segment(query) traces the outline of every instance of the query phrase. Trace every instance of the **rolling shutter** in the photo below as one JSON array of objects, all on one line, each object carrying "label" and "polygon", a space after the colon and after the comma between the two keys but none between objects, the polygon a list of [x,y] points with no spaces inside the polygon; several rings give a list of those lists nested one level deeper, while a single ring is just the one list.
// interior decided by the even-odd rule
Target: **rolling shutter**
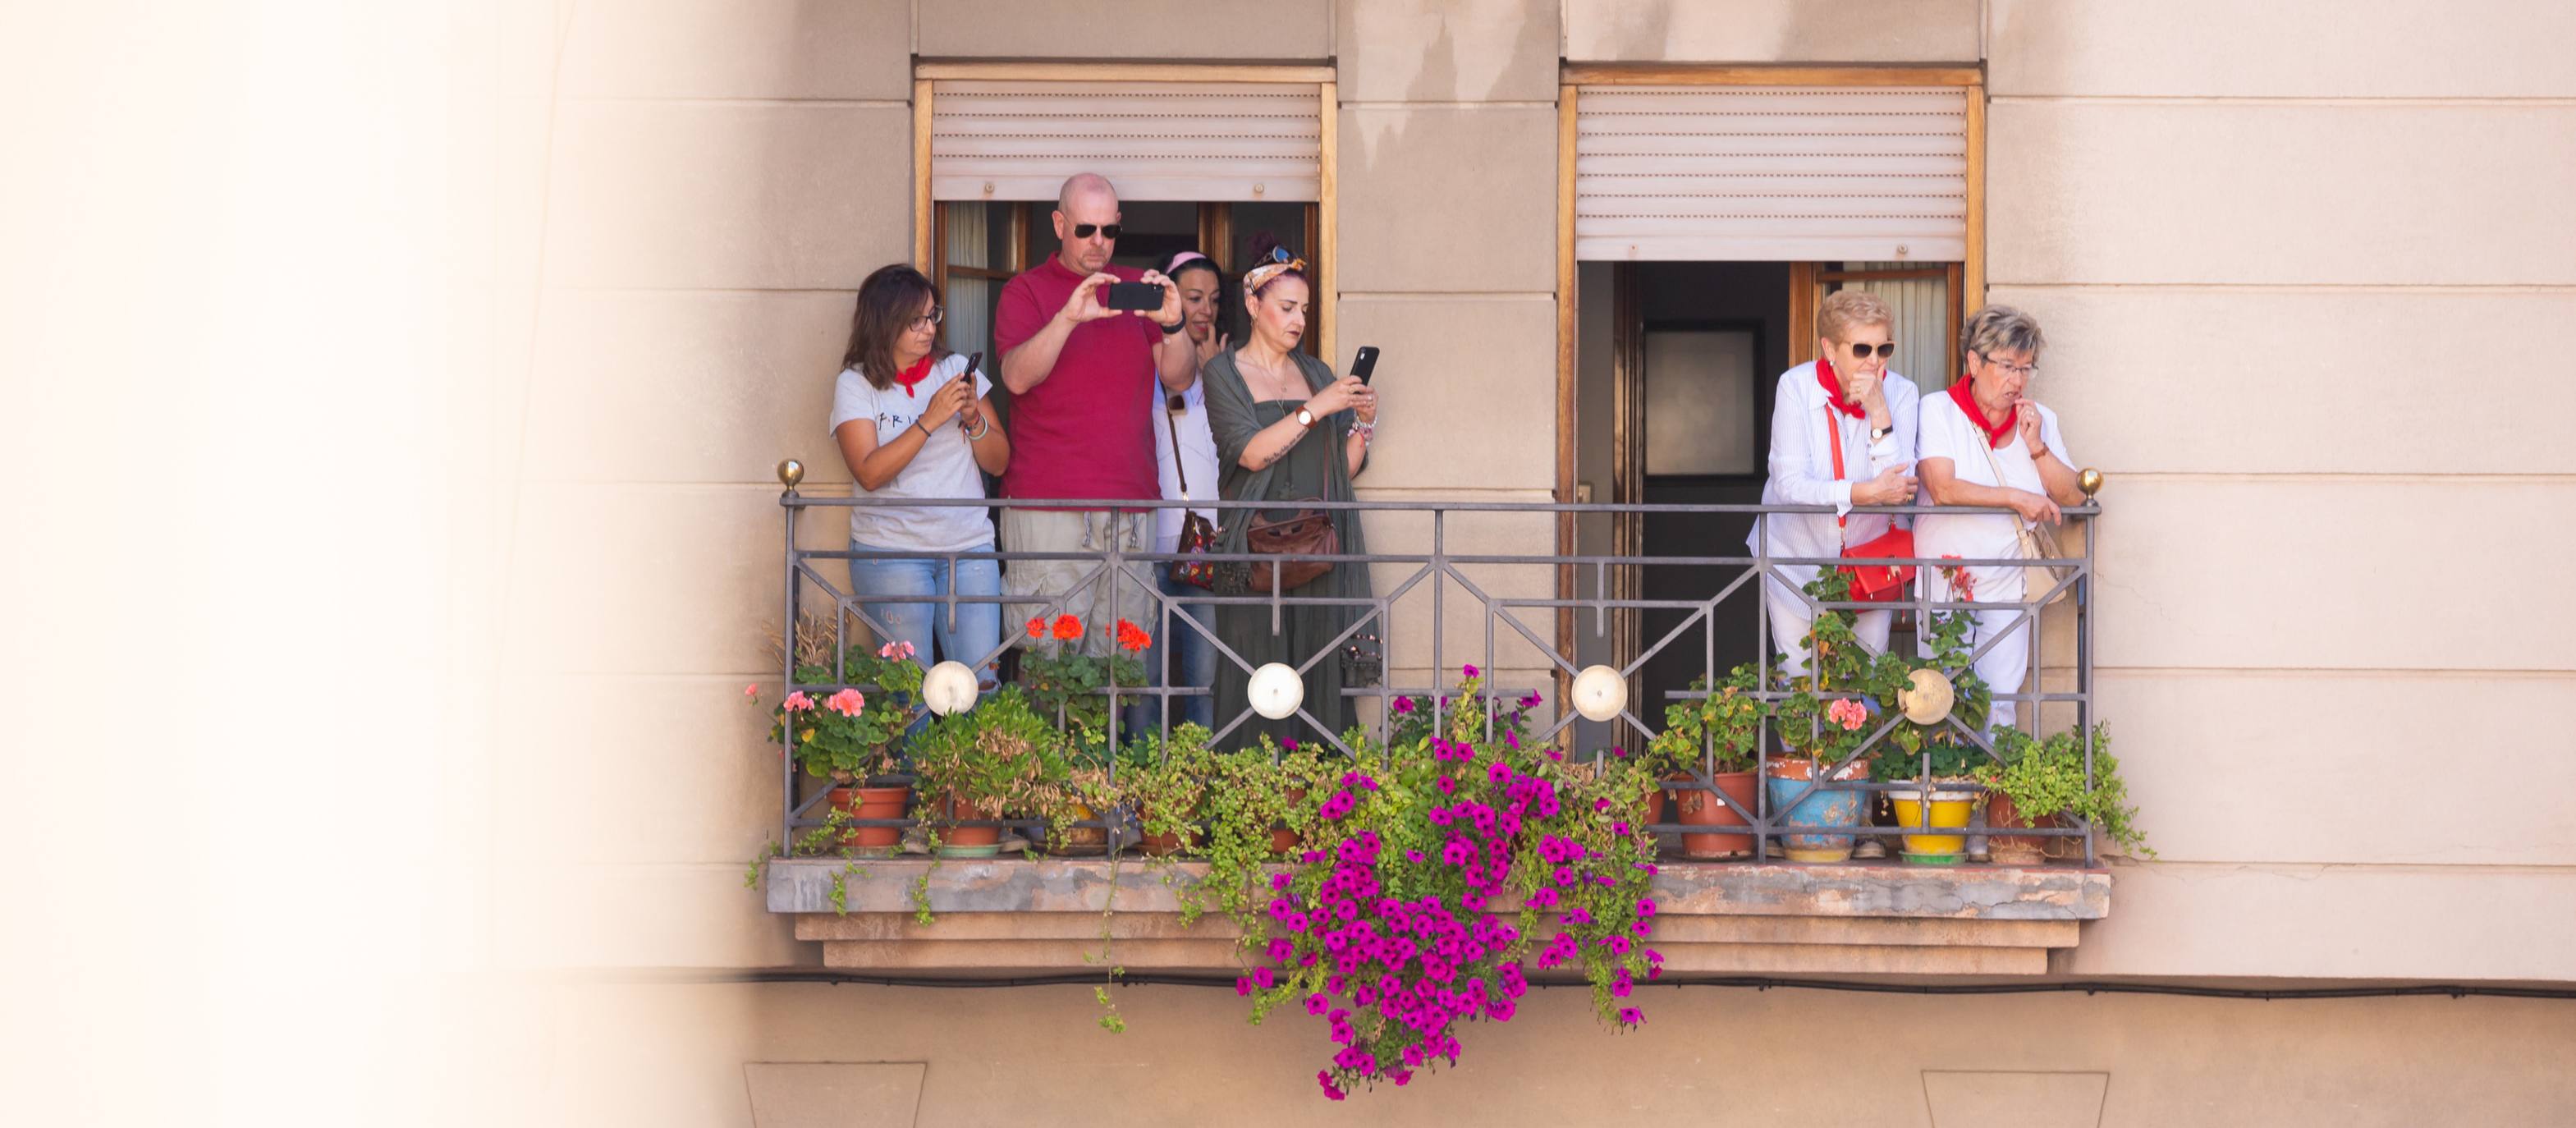
[{"label": "rolling shutter", "polygon": [[932,196],[939,201],[1054,200],[1064,179],[1085,170],[1103,175],[1129,200],[1310,202],[1320,200],[1320,90],[1315,84],[939,81],[932,90]]},{"label": "rolling shutter", "polygon": [[1966,259],[1967,90],[1957,87],[1618,86],[1582,86],[1577,99],[1576,258],[1587,260],[1838,261],[1946,262]]}]

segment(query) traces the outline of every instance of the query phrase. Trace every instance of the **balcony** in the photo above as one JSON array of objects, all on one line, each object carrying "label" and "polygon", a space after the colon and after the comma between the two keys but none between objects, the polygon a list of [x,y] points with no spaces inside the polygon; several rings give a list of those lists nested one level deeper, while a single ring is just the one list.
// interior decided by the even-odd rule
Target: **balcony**
[{"label": "balcony", "polygon": [[[1924,795],[1983,794],[1958,761],[2002,764],[2038,742],[1978,724],[1988,700],[2017,702],[2021,725],[2079,756],[2088,793],[2095,781],[2091,528],[2100,520],[2096,503],[2068,508],[2059,566],[2063,599],[2014,605],[1929,600],[1921,583],[1895,608],[1898,627],[1884,653],[1860,645],[1852,669],[1876,668],[1875,694],[1857,681],[1791,683],[1775,667],[1758,577],[1836,561],[1771,555],[1766,547],[1695,556],[1561,552],[1575,521],[1735,522],[1822,507],[1463,503],[1385,499],[1322,506],[1357,511],[1380,552],[1317,558],[1371,570],[1372,592],[1330,646],[1372,634],[1383,648],[1384,682],[1343,690],[1357,721],[1343,733],[1319,733],[1303,754],[1387,774],[1414,734],[1455,731],[1461,708],[1478,744],[1505,740],[1505,728],[1548,752],[1551,773],[1600,781],[1638,768],[1639,749],[1671,800],[1649,802],[1654,940],[1667,970],[1694,974],[2042,975],[2050,952],[2075,947],[2082,922],[2108,915],[2111,877],[2101,864],[2102,827],[2076,813],[2035,827],[1989,827],[1980,805],[1949,843],[1961,858],[1906,850],[1950,823],[1895,825]],[[1128,971],[1234,972],[1256,940],[1249,915],[1200,914],[1187,892],[1211,865],[1192,856],[1142,857],[1134,807],[1107,799],[1049,821],[1023,809],[933,819],[942,829],[993,827],[1034,842],[1026,852],[983,858],[912,856],[847,840],[864,829],[889,840],[924,821],[918,797],[899,817],[836,814],[830,782],[797,769],[795,726],[781,725],[781,855],[767,861],[766,907],[796,917],[796,937],[819,943],[829,969],[875,975],[1097,971],[1106,946]],[[785,585],[781,638],[803,637],[830,674],[782,654],[785,688],[819,701],[847,687],[884,700],[884,687],[854,676],[848,654],[881,633],[868,605],[1000,603],[1005,624],[1060,615],[1074,593],[1051,599],[973,596],[856,597],[846,581],[847,560],[897,555],[809,545],[838,538],[847,509],[873,503],[797,492],[782,495]],[[1088,709],[1058,700],[1053,723],[1095,746],[1094,784],[1143,769],[1105,749],[1173,747],[1180,706],[1205,689],[1123,683],[1110,662]],[[1264,592],[1147,594],[1129,583],[1112,615],[1156,636],[1198,629],[1177,603],[1256,607],[1278,614],[1322,602]],[[1743,763],[1729,763],[1729,740],[1713,726],[1677,756],[1667,726],[1713,699],[1744,703],[1757,719]],[[936,554],[944,560],[1076,560],[1085,569],[1081,588],[1175,558],[1106,543],[1079,554]],[[1919,629],[1957,612],[2012,608],[2015,628],[1981,645],[1917,656],[1934,632]],[[1977,692],[1973,662],[1996,645],[2028,646],[2028,683]],[[1884,842],[1883,859],[1800,863],[1783,856],[1781,845]],[[1825,707],[1855,701],[1866,715],[1838,744],[1822,719]],[[1226,748],[1256,719],[1248,708],[1216,719],[1207,743]],[[1010,629],[992,654],[1007,676],[1013,652],[1048,645]],[[1864,811],[1862,826],[1817,815],[1819,799]],[[1821,613],[1889,608],[1809,594]],[[1921,567],[2019,564],[2018,560],[1910,561]],[[1474,666],[1480,679],[1467,699],[1453,679]],[[1220,638],[1218,662],[1253,665]],[[1728,787],[1747,768],[1768,786]],[[898,764],[871,782],[913,781]],[[1772,778],[1814,760],[1809,779]],[[1294,849],[1274,860],[1284,874],[1301,859]],[[1935,768],[1936,751],[1953,753],[1948,771]]]}]

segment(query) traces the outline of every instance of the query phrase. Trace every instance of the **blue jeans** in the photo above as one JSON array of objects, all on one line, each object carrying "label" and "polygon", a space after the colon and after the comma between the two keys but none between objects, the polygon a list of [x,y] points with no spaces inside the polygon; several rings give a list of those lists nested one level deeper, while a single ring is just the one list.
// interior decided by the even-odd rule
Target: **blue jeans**
[{"label": "blue jeans", "polygon": [[[1212,642],[1199,628],[1213,630],[1213,606],[1189,600],[1207,595],[1207,590],[1173,580],[1166,567],[1159,577],[1162,594],[1175,599],[1169,627],[1159,632],[1147,657],[1147,668],[1156,685],[1168,685],[1206,690],[1212,688],[1217,654]],[[1213,697],[1203,695],[1171,698],[1170,722],[1176,726],[1190,721],[1213,729]],[[1160,719],[1149,711],[1148,731],[1152,731],[1151,721]],[[1184,617],[1200,625],[1196,629],[1184,621]]]},{"label": "blue jeans", "polygon": [[[1000,607],[996,602],[955,604],[953,625],[948,607],[937,603],[865,603],[866,596],[934,596],[951,594],[988,597],[1000,595],[1000,571],[997,560],[956,560],[953,570],[947,560],[932,558],[850,560],[852,591],[861,597],[865,613],[886,630],[879,642],[908,641],[915,648],[916,660],[926,667],[942,659],[953,659],[976,669],[980,684],[989,691],[995,680],[993,666],[980,664],[1000,643]],[[884,550],[852,540],[853,552]],[[990,553],[993,549],[989,542],[965,551]]]}]

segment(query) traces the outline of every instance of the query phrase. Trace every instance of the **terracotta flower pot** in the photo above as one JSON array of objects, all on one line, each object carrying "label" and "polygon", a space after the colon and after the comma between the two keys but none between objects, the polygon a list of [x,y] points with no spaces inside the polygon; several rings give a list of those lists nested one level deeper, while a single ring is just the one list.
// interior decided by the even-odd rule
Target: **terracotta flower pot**
[{"label": "terracotta flower pot", "polygon": [[[1180,835],[1176,833],[1164,834],[1142,833],[1137,849],[1148,856],[1165,857],[1176,855],[1180,852],[1182,844]],[[1150,809],[1140,804],[1135,813],[1140,832],[1150,819]]]},{"label": "terracotta flower pot", "polygon": [[[829,792],[828,803],[852,817],[867,819],[899,819],[905,816],[911,794],[910,786],[887,787],[836,787]],[[902,828],[890,826],[862,826],[850,828],[842,836],[843,845],[864,849],[882,849],[897,846]]]},{"label": "terracotta flower pot", "polygon": [[[993,826],[963,826],[949,825],[942,830],[942,855],[953,857],[988,857],[997,854],[1000,828]],[[952,792],[941,804],[941,814],[950,822],[987,817]]]},{"label": "terracotta flower pot", "polygon": [[[1302,834],[1284,825],[1275,825],[1271,831],[1271,853],[1284,855],[1296,850],[1303,844]],[[1302,805],[1308,794],[1307,788],[1288,788],[1287,795],[1291,807]]]},{"label": "terracotta flower pot", "polygon": [[[1713,792],[1692,788],[1667,791],[1675,803],[1679,822],[1686,826],[1747,826],[1749,821]],[[1699,859],[1722,859],[1748,856],[1754,848],[1750,834],[1685,834],[1681,837],[1684,856]],[[1758,780],[1754,772],[1746,771],[1714,774],[1712,781],[1718,790],[1748,811],[1756,805]]]},{"label": "terracotta flower pot", "polygon": [[[1995,865],[2040,865],[2052,860],[2076,859],[2082,857],[2082,839],[2074,836],[2018,835],[1992,832],[2024,826],[2009,796],[1998,791],[1988,793],[1987,822],[1990,829],[1989,849]],[[2061,828],[2066,825],[2057,815],[2051,814],[2031,820],[2027,825],[2031,828]]]}]

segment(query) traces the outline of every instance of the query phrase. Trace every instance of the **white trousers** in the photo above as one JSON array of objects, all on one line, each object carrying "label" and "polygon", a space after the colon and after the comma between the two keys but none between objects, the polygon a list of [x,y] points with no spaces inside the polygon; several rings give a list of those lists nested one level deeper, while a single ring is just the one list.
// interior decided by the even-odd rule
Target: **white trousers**
[{"label": "white trousers", "polygon": [[[1993,703],[1986,733],[2015,725],[2018,703],[2000,699],[2000,695],[2021,692],[2028,674],[2038,619],[2036,613],[2026,616],[2018,606],[2009,605],[1976,613],[1966,641],[1971,651],[1994,638],[1994,646],[1973,662],[1973,669],[1998,698]],[[2019,599],[2018,574],[1989,579],[1979,576],[1980,596]],[[1949,585],[1936,568],[1921,570],[1933,602],[1951,600]],[[2014,589],[2003,593],[1986,593],[1981,587],[1991,582],[1992,586]],[[2002,572],[2006,569],[1980,569],[1976,572]]]},{"label": "white trousers", "polygon": [[[1803,595],[1773,577],[1763,584],[1770,634],[1775,650],[1785,655],[1776,669],[1789,676],[1805,674],[1808,664],[1807,636],[1812,624],[1812,608]],[[1878,653],[1886,650],[1892,626],[1893,613],[1889,611],[1866,611],[1857,613],[1854,626],[1856,636]]]}]

